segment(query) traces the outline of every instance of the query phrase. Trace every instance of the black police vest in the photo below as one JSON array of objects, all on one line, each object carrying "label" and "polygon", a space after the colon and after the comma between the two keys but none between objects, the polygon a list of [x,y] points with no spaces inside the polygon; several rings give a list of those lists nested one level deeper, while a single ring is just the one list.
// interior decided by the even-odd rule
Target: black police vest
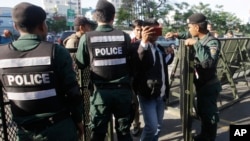
[{"label": "black police vest", "polygon": [[11,44],[6,45],[1,47],[0,58],[0,79],[3,86],[4,92],[7,96],[11,104],[11,109],[14,117],[22,116],[26,116],[36,114],[54,112],[58,111],[63,108],[58,99],[55,88],[55,83],[52,60],[54,48],[53,44],[46,42],[41,42],[38,46],[33,49],[26,51],[18,51],[13,48]]},{"label": "black police vest", "polygon": [[95,31],[86,33],[88,50],[90,56],[91,78],[94,80],[112,80],[120,78],[126,75],[128,75],[128,69],[127,54],[128,54],[126,41],[125,40],[125,36],[123,32],[119,30],[114,30],[110,32],[103,32]]}]

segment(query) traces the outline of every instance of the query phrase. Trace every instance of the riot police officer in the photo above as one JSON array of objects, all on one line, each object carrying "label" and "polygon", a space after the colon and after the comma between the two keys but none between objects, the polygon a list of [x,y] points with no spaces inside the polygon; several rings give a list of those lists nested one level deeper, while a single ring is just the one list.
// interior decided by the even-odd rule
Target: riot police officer
[{"label": "riot police officer", "polygon": [[188,28],[189,32],[185,33],[167,33],[165,37],[175,37],[185,39],[185,45],[189,47],[193,47],[195,51],[195,75],[194,82],[196,90],[197,100],[197,113],[201,120],[201,130],[200,134],[194,137],[194,141],[215,141],[217,129],[217,124],[219,120],[217,101],[218,95],[222,88],[220,82],[217,77],[216,72],[216,66],[219,58],[220,48],[221,46],[219,40],[212,36],[207,29],[207,23],[208,23],[207,19],[203,14],[199,13],[192,14],[187,20],[188,22]]},{"label": "riot police officer", "polygon": [[76,55],[78,67],[83,69],[87,66],[90,66],[90,78],[92,83],[93,89],[90,99],[90,113],[91,119],[90,124],[90,128],[92,132],[91,141],[104,141],[107,130],[108,124],[113,114],[115,118],[115,125],[118,141],[131,141],[132,139],[130,132],[131,121],[133,119],[131,110],[132,104],[132,96],[133,94],[130,85],[130,70],[129,63],[130,55],[129,50],[131,41],[129,35],[122,31],[113,28],[112,26],[115,15],[115,8],[111,3],[105,0],[99,0],[96,6],[96,9],[93,15],[94,19],[97,21],[98,25],[95,31],[88,32],[81,37]]},{"label": "riot police officer", "polygon": [[0,86],[4,91],[10,102],[13,119],[17,125],[17,140],[21,141],[36,140],[42,140],[53,141],[57,140],[70,141],[76,141],[83,136],[82,111],[82,97],[80,91],[72,65],[72,60],[67,50],[63,47],[45,41],[48,30],[46,23],[46,12],[40,7],[23,1],[15,6],[12,11],[12,17],[15,27],[21,35],[18,40],[6,45],[1,46],[0,59]]}]

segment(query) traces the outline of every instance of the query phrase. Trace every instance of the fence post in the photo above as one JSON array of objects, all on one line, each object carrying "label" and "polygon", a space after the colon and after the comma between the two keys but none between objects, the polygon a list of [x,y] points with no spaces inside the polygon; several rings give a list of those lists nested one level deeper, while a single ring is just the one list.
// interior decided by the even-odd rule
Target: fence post
[{"label": "fence post", "polygon": [[0,114],[2,122],[1,125],[2,123],[3,136],[4,140],[3,138],[4,141],[8,141],[8,135],[7,130],[6,119],[5,108],[4,104],[5,106],[4,102],[4,98],[2,90],[0,90],[0,104],[1,116]]}]

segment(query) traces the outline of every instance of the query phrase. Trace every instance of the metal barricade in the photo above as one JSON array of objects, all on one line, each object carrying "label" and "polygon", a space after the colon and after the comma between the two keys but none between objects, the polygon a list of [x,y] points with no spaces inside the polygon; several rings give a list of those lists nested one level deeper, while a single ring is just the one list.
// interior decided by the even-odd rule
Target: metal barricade
[{"label": "metal barricade", "polygon": [[181,78],[180,81],[182,85],[180,87],[180,112],[182,124],[182,128],[183,136],[184,141],[191,141],[192,139],[192,122],[193,108],[194,92],[193,88],[194,66],[194,50],[191,46],[191,48],[185,46],[183,41],[182,43],[181,41],[180,56],[180,73],[183,74],[180,78]]},{"label": "metal barricade", "polygon": [[[174,64],[170,77],[171,93],[169,103],[170,106],[176,104],[176,98],[180,106],[179,110],[181,115],[182,123],[183,135],[184,141],[191,141],[192,121],[196,116],[195,96],[194,98],[195,93],[193,89],[193,76],[194,78],[193,69],[193,60],[194,55],[191,55],[194,53],[192,49],[184,46],[184,40],[181,40],[179,49]],[[229,85],[231,88],[231,95],[220,95],[220,98],[227,98],[229,102],[220,106],[218,110],[222,110],[232,105],[238,101],[245,94],[239,95],[237,92],[236,84],[235,86],[236,81],[245,81],[248,85],[248,80],[250,73],[250,58],[249,54],[250,46],[250,38],[232,38],[230,39],[219,39],[221,42],[221,49],[219,61],[217,67],[217,73],[218,77],[222,84]]]},{"label": "metal barricade", "polygon": [[4,96],[2,91],[0,91],[0,108],[1,112],[0,117],[0,140],[5,141],[15,141],[16,139],[16,134],[15,134],[17,129],[16,124],[13,122],[12,117],[10,106],[9,100],[8,100],[6,95],[5,94]]}]

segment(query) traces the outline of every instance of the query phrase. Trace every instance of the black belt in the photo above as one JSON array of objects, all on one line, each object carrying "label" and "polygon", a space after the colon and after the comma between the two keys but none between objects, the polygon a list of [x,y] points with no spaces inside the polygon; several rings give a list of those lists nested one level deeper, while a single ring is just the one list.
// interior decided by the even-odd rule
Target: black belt
[{"label": "black belt", "polygon": [[53,125],[58,122],[63,120],[69,117],[70,117],[70,116],[69,112],[63,111],[65,112],[60,112],[55,114],[55,115],[48,117],[47,117],[44,119],[42,119],[38,121],[28,124],[24,125],[19,125],[19,128],[26,130],[43,130]]},{"label": "black belt", "polygon": [[94,86],[94,88],[105,89],[115,89],[126,88],[130,88],[130,84],[126,83],[97,83],[93,84]]}]

